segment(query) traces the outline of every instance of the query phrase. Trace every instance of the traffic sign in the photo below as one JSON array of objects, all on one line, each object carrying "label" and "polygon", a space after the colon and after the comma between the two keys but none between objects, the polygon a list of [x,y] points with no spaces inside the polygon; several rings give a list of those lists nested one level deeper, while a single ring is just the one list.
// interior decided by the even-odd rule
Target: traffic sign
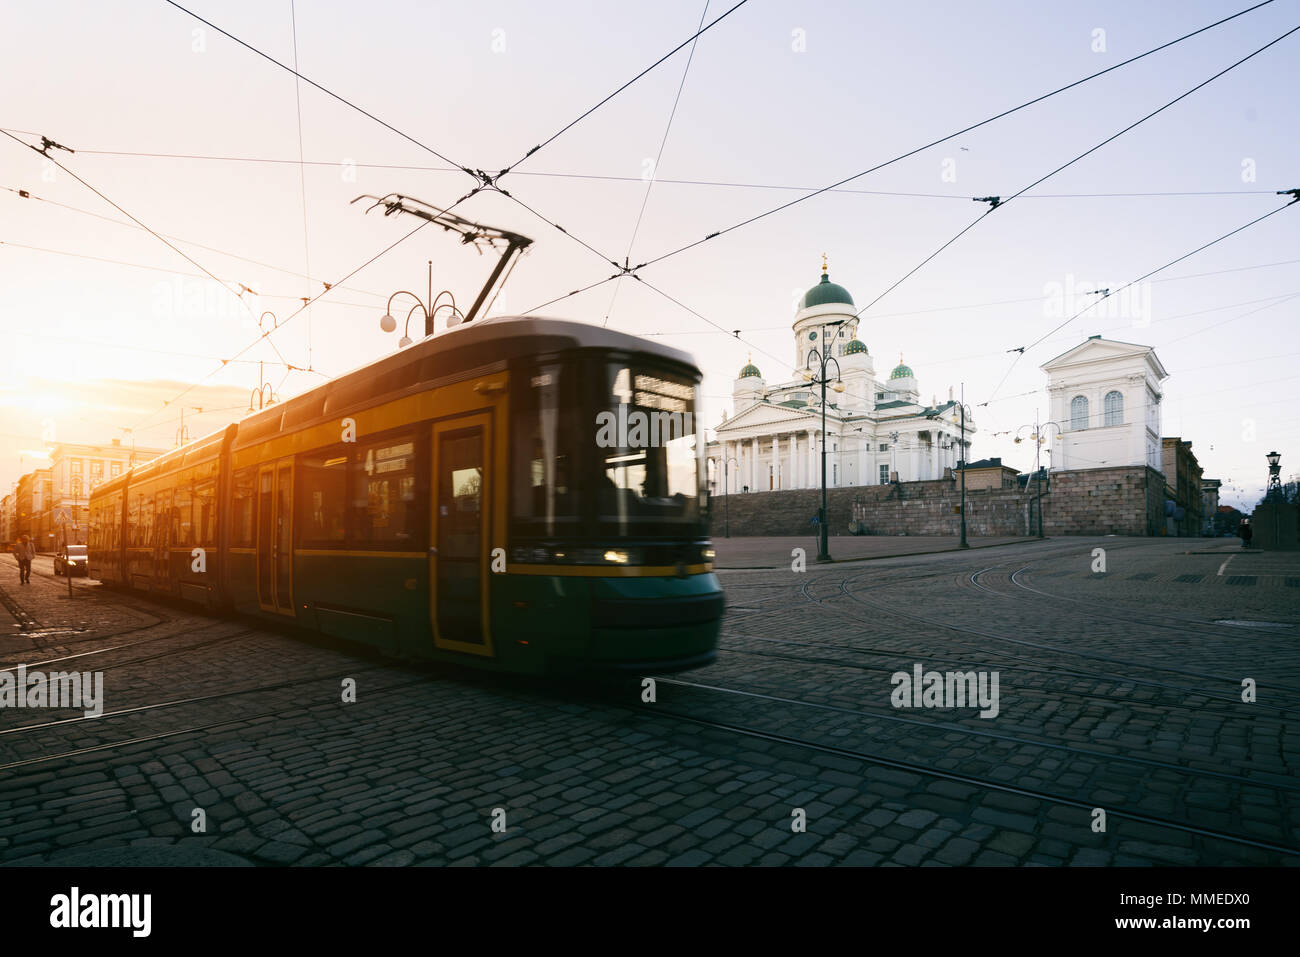
[{"label": "traffic sign", "polygon": [[67,509],[59,508],[54,510],[53,520],[55,524],[68,524],[71,520]]}]

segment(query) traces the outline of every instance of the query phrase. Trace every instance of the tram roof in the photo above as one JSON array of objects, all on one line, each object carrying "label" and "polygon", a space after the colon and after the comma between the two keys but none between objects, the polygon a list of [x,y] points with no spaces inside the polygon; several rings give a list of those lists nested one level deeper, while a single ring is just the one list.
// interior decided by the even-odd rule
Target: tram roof
[{"label": "tram roof", "polygon": [[650,355],[699,372],[692,357],[684,351],[608,328],[568,320],[529,316],[500,316],[461,325],[344,374],[305,393],[240,421],[233,445],[236,449],[258,442],[283,429],[295,427],[382,394],[398,392],[455,374],[513,358],[583,349],[604,349]]},{"label": "tram roof", "polygon": [[140,465],[101,487],[102,492],[198,461],[214,453],[233,428],[232,448],[256,443],[286,428],[294,428],[327,412],[377,395],[401,391],[417,384],[507,359],[579,349],[599,349],[646,354],[698,371],[690,354],[663,344],[604,327],[568,320],[534,316],[500,316],[463,324],[343,374],[300,395],[250,415],[238,422]]}]

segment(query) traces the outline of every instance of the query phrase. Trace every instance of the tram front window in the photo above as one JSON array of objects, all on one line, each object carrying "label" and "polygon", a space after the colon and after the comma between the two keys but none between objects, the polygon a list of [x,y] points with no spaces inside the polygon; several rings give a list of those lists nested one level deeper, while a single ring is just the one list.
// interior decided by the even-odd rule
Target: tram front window
[{"label": "tram front window", "polygon": [[606,364],[604,409],[597,419],[596,443],[599,474],[596,501],[601,532],[628,535],[681,534],[682,526],[700,522],[700,486],[696,424],[697,385],[681,375],[615,362]]}]

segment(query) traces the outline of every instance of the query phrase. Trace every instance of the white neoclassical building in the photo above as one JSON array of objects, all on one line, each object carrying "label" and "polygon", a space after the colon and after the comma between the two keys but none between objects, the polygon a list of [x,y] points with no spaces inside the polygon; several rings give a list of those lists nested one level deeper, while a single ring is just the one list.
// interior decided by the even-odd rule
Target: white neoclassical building
[{"label": "white neoclassical building", "polygon": [[[793,325],[795,363],[792,378],[769,383],[751,360],[742,368],[733,388],[734,415],[724,416],[707,448],[710,487],[714,494],[821,487],[822,448],[825,443],[827,487],[844,487],[941,478],[961,461],[975,428],[968,406],[963,443],[960,407],[950,394],[945,402],[922,403],[914,371],[900,360],[887,379],[878,379],[868,347],[860,337],[853,297],[841,286],[831,282],[824,263],[820,282],[808,290],[798,304]],[[821,374],[817,359],[826,349],[835,360],[827,369],[834,381],[826,388],[825,431],[820,386],[809,382],[806,373]]]},{"label": "white neoclassical building", "polygon": [[1146,465],[1157,471],[1162,471],[1161,408],[1161,382],[1169,376],[1152,347],[1093,336],[1039,367],[1048,375],[1049,419],[1057,427],[1044,431],[1052,443],[1051,471]]}]

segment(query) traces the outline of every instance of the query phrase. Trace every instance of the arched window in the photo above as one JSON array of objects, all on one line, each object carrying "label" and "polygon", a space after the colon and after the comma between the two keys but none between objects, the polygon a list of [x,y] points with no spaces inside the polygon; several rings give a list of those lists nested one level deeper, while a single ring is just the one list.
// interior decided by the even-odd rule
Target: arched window
[{"label": "arched window", "polygon": [[1087,398],[1081,395],[1074,397],[1071,401],[1071,430],[1082,430],[1088,428],[1089,410],[1089,404]]},{"label": "arched window", "polygon": [[1104,398],[1104,426],[1115,426],[1123,424],[1123,395],[1118,391],[1109,391]]}]

